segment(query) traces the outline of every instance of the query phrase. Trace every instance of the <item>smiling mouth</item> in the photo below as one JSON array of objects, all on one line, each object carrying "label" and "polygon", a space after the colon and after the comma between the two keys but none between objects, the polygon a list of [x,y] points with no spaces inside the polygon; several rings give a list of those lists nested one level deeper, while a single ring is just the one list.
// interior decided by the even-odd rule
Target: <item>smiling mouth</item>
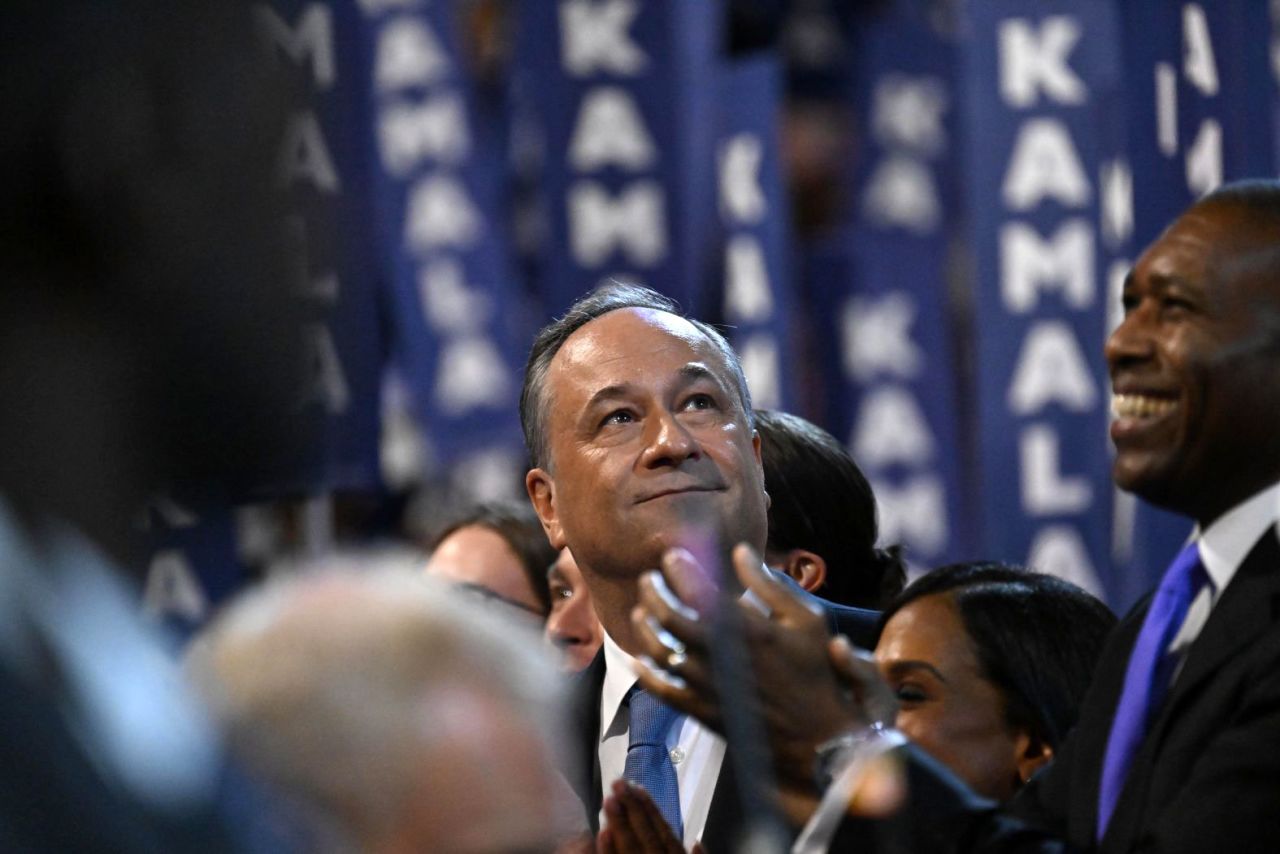
[{"label": "smiling mouth", "polygon": [[1159,397],[1143,394],[1117,394],[1112,395],[1111,412],[1116,418],[1137,420],[1161,418],[1171,413],[1177,406],[1177,400],[1165,397]]}]

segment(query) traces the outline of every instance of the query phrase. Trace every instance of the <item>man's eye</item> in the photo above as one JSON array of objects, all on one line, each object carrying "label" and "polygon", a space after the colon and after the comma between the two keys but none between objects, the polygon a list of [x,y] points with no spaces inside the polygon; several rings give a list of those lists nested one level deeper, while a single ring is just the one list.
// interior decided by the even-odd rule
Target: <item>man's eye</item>
[{"label": "man's eye", "polygon": [[564,599],[566,600],[572,598],[573,592],[571,588],[560,586],[552,586],[550,592],[552,599]]},{"label": "man's eye", "polygon": [[896,687],[895,694],[899,702],[905,705],[919,703],[928,699],[927,694],[919,686],[909,683],[905,683]]},{"label": "man's eye", "polygon": [[633,413],[628,410],[617,410],[608,414],[601,422],[601,426],[632,423],[635,419]]},{"label": "man's eye", "polygon": [[685,404],[685,409],[704,410],[716,408],[716,403],[713,397],[707,394],[695,394],[688,399]]}]

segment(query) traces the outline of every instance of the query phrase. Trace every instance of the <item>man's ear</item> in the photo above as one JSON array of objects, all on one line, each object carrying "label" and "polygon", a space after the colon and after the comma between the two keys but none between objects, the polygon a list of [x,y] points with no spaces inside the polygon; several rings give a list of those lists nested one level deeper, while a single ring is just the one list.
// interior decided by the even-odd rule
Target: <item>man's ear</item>
[{"label": "man's ear", "polygon": [[815,593],[825,584],[827,571],[825,560],[814,552],[802,549],[792,549],[784,556],[782,562],[775,567],[794,579],[805,591]]},{"label": "man's ear", "polygon": [[1040,738],[1025,730],[1020,730],[1015,739],[1015,766],[1019,780],[1019,785],[1024,784],[1042,767],[1048,764],[1053,759],[1054,753],[1052,746]]},{"label": "man's ear", "polygon": [[564,536],[556,508],[554,479],[542,468],[534,468],[527,473],[525,483],[527,492],[533,507],[539,518],[550,543],[557,550],[566,547]]}]

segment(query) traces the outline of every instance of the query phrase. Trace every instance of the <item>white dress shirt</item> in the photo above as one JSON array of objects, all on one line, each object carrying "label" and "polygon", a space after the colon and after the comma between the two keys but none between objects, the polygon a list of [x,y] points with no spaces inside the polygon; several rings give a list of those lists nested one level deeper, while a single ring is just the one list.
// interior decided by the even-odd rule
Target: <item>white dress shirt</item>
[{"label": "white dress shirt", "polygon": [[[682,715],[668,732],[667,743],[676,773],[686,849],[701,840],[724,755],[725,741],[691,717]],[[606,670],[601,695],[601,728],[598,751],[601,773],[602,799],[608,796],[612,783],[623,775],[629,741],[629,709],[622,704],[628,692],[637,681],[635,660],[618,646],[606,632],[603,643]],[[602,808],[599,821],[602,827],[608,823]]]},{"label": "white dress shirt", "polygon": [[[1204,531],[1194,530],[1191,540],[1198,540],[1201,559],[1211,583],[1200,590],[1189,606],[1187,616],[1167,651],[1183,656],[1202,630],[1213,607],[1249,552],[1267,530],[1280,519],[1280,482],[1259,492],[1222,515]],[[1174,676],[1182,669],[1180,661]]]}]

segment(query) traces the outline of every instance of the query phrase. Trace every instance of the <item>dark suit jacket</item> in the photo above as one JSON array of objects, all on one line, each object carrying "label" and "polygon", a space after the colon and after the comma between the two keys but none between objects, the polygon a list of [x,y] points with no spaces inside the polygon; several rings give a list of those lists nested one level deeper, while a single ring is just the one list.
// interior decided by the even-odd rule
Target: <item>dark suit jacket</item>
[{"label": "dark suit jacket", "polygon": [[[581,749],[575,768],[566,769],[565,773],[583,803],[592,833],[598,832],[602,785],[598,753],[600,726],[600,697],[605,674],[604,656],[602,650],[584,671],[574,677],[572,700],[572,736]],[[742,811],[737,792],[731,752],[727,750],[710,806],[702,842],[708,854],[732,851],[738,834],[743,830]],[[878,612],[835,604],[794,587],[805,597],[819,604],[826,613],[832,632],[846,634],[854,644],[866,649],[875,647]],[[782,576],[789,585],[795,583]]]},{"label": "dark suit jacket", "polygon": [[[1137,752],[1100,851],[1202,852],[1280,851],[1280,545],[1274,525],[1248,554],[1188,652],[1182,670]],[[913,760],[910,770],[913,794],[904,824],[909,848],[922,851],[1053,851],[1093,849],[1102,761],[1127,662],[1148,607],[1144,600],[1115,628],[1082,706],[1079,722],[1052,765],[1031,782],[1003,813],[979,801],[929,763]]]}]

